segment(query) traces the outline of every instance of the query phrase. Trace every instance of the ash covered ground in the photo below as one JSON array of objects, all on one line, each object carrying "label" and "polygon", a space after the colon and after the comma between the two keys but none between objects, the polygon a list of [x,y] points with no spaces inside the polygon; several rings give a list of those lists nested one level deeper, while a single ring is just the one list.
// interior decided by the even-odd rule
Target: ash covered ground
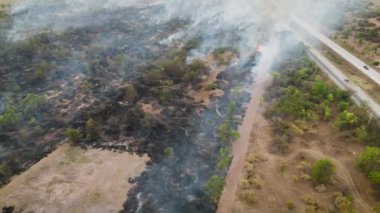
[{"label": "ash covered ground", "polygon": [[[0,79],[0,179],[3,186],[14,175],[26,170],[56,148],[57,144],[70,142],[85,149],[99,148],[147,155],[151,158],[147,170],[139,177],[131,181],[137,185],[129,193],[122,212],[215,212],[216,205],[207,190],[207,183],[213,174],[225,175],[228,168],[218,169],[217,165],[224,145],[218,129],[229,119],[229,128],[236,128],[244,113],[244,106],[251,96],[242,89],[253,81],[250,72],[255,59],[252,55],[244,56],[233,49],[234,42],[239,43],[241,38],[232,31],[228,33],[222,31],[205,37],[195,34],[174,39],[188,28],[189,20],[176,18],[157,22],[154,17],[165,12],[163,5],[158,5],[109,8],[104,7],[86,11],[75,19],[65,10],[67,5],[49,2],[49,4],[40,4],[27,8],[18,7],[1,20]],[[195,59],[201,42],[211,38],[230,42],[231,46],[215,49],[209,47],[209,53]],[[205,93],[211,104],[205,106],[204,101],[196,101],[190,94],[196,94],[201,92]],[[35,19],[41,21],[22,30],[26,19]],[[37,13],[50,8],[48,15]],[[213,96],[215,90],[222,91],[221,95]],[[49,22],[53,18],[58,18],[58,22]],[[214,74],[215,79],[207,79]],[[207,55],[214,55],[209,60]]]}]

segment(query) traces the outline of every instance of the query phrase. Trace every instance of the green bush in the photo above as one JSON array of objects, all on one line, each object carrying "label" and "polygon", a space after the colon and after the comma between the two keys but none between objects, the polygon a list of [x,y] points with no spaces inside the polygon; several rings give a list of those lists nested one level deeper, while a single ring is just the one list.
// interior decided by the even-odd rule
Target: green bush
[{"label": "green bush", "polygon": [[85,124],[86,139],[90,141],[93,140],[97,139],[97,137],[101,134],[99,133],[100,129],[100,125],[95,120],[91,119],[89,119]]},{"label": "green bush", "polygon": [[5,126],[14,125],[21,121],[22,115],[22,113],[17,112],[15,108],[13,107],[8,107],[5,112],[1,115],[0,116],[0,125]]},{"label": "green bush", "polygon": [[45,61],[42,62],[34,67],[34,71],[33,78],[35,80],[45,80],[47,76],[49,71],[52,69],[52,65]]},{"label": "green bush", "polygon": [[233,58],[233,56],[228,54],[229,55],[224,54],[227,53],[229,51],[235,52],[233,51],[236,51],[231,48],[218,48],[214,50],[213,53],[214,56],[219,65],[229,65],[231,62]]},{"label": "green bush", "polygon": [[199,39],[190,39],[192,40],[188,40],[186,43],[184,48],[188,51],[199,47],[200,41]]},{"label": "green bush", "polygon": [[225,181],[224,177],[213,175],[209,180],[207,184],[207,189],[209,193],[211,199],[213,203],[217,203],[219,199],[222,194],[225,182]]},{"label": "green bush", "polygon": [[217,168],[220,170],[224,170],[229,167],[232,161],[232,157],[229,153],[228,149],[226,148],[222,148],[219,153],[219,160],[217,164]]},{"label": "green bush", "polygon": [[311,175],[312,179],[318,183],[322,184],[329,183],[333,175],[335,175],[336,169],[335,165],[329,160],[327,159],[322,159],[317,161],[313,164],[313,165],[311,169]]},{"label": "green bush", "polygon": [[356,124],[357,124],[358,119],[355,115],[355,114],[346,110],[339,114],[339,115],[336,121],[336,125],[341,129],[347,129],[352,127]]},{"label": "green bush", "polygon": [[20,102],[20,104],[21,108],[24,113],[28,113],[36,110],[40,108],[47,103],[46,97],[35,94],[27,94]]},{"label": "green bush", "polygon": [[216,82],[212,82],[208,84],[206,89],[209,91],[216,90],[217,89],[217,85]]},{"label": "green bush", "polygon": [[291,210],[295,209],[295,204],[292,200],[288,200],[286,204],[287,208],[287,209]]},{"label": "green bush", "polygon": [[125,87],[125,99],[129,102],[134,103],[136,101],[139,96],[138,92],[137,91],[133,85],[129,85]]},{"label": "green bush", "polygon": [[252,190],[246,189],[241,191],[239,196],[242,201],[246,203],[251,205],[257,202],[257,197],[255,191],[251,189]]},{"label": "green bush", "polygon": [[376,184],[380,184],[380,171],[372,171],[374,172],[370,172],[369,175],[370,176],[368,176],[372,183]]},{"label": "green bush", "polygon": [[354,213],[358,212],[356,211],[353,197],[349,196],[344,196],[342,193],[338,192],[340,193],[335,193],[333,197],[334,200],[333,201],[335,207],[337,211],[337,212],[348,213]]},{"label": "green bush", "polygon": [[166,149],[165,147],[164,154],[165,156],[170,157],[174,155],[174,148],[172,147],[167,147]]},{"label": "green bush", "polygon": [[92,85],[89,81],[85,80],[86,81],[81,82],[80,86],[80,90],[83,92],[87,92],[91,91]]},{"label": "green bush", "polygon": [[380,171],[380,149],[376,147],[367,147],[357,158],[356,162],[361,171],[365,173],[366,175],[370,175],[371,172],[375,172]]},{"label": "green bush", "polygon": [[80,130],[71,128],[67,128],[69,129],[66,129],[65,134],[65,136],[71,140],[73,142],[77,142],[81,139],[82,135],[81,136]]}]

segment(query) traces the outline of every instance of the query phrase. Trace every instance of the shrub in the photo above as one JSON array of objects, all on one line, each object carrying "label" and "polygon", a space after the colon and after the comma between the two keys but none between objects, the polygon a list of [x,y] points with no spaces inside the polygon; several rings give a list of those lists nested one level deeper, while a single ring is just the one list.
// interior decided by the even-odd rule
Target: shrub
[{"label": "shrub", "polygon": [[65,134],[65,136],[71,140],[73,142],[77,142],[81,139],[82,135],[81,136],[80,130],[71,128],[67,128],[69,129],[66,129]]},{"label": "shrub", "polygon": [[325,96],[328,90],[328,89],[327,85],[323,82],[319,81],[321,82],[317,82],[314,84],[312,89],[313,93],[314,94],[321,97]]},{"label": "shrub", "polygon": [[43,61],[34,68],[34,70],[33,79],[37,81],[40,80],[45,80],[48,73],[52,68],[51,64],[45,61]]},{"label": "shrub", "polygon": [[380,184],[380,171],[372,171],[374,172],[370,172],[369,175],[369,179],[370,179],[372,183],[376,184]]},{"label": "shrub", "polygon": [[46,97],[35,94],[28,94],[20,101],[20,105],[24,113],[28,113],[38,109],[42,107],[47,102]]},{"label": "shrub", "polygon": [[233,58],[233,55],[231,54],[225,54],[229,51],[235,52],[234,51],[232,48],[218,48],[214,50],[213,53],[214,56],[219,65],[229,65],[231,62]]},{"label": "shrub", "polygon": [[355,115],[355,114],[346,110],[339,114],[339,115],[336,121],[336,124],[339,128],[343,129],[347,129],[352,127],[357,123],[358,119]]},{"label": "shrub", "polygon": [[212,202],[217,203],[223,191],[225,181],[224,177],[213,175],[209,180],[207,184],[207,189],[210,195]]},{"label": "shrub", "polygon": [[285,172],[287,169],[287,165],[283,163],[282,162],[279,168],[279,170],[281,174],[285,173]]},{"label": "shrub", "polygon": [[217,168],[220,170],[224,170],[224,169],[228,168],[232,161],[232,157],[229,153],[227,148],[222,148],[219,153],[219,160],[217,164]]},{"label": "shrub", "polygon": [[311,175],[312,179],[318,183],[322,184],[330,182],[331,179],[334,174],[335,176],[336,168],[335,166],[330,160],[326,159],[323,159],[316,161],[313,165],[311,169]]},{"label": "shrub", "polygon": [[145,73],[144,72],[143,78],[146,83],[150,84],[160,80],[164,80],[166,77],[166,76],[162,69],[152,69],[154,70],[150,70]]},{"label": "shrub", "polygon": [[376,147],[367,147],[366,150],[361,153],[357,158],[357,164],[361,171],[368,175],[372,172],[374,172],[380,170],[380,149]]},{"label": "shrub", "polygon": [[192,49],[198,48],[200,43],[200,39],[199,39],[193,38],[195,39],[188,40],[186,43],[184,48],[188,51]]},{"label": "shrub", "polygon": [[13,106],[7,106],[6,111],[1,115],[0,116],[0,125],[3,126],[8,126],[17,124],[22,118],[22,113],[17,112],[16,108]]},{"label": "shrub", "polygon": [[137,99],[139,95],[137,91],[133,85],[129,85],[125,87],[125,99],[129,102],[134,103]]},{"label": "shrub", "polygon": [[166,75],[178,81],[181,80],[181,79],[186,72],[187,70],[185,65],[181,59],[174,59],[170,60],[162,61],[160,64],[160,68],[161,66],[163,70]]},{"label": "shrub", "polygon": [[349,102],[343,101],[342,100],[339,104],[339,108],[341,112],[345,111],[349,109]]},{"label": "shrub", "polygon": [[360,126],[362,127],[358,127],[355,131],[356,140],[359,142],[366,142],[368,138],[368,134],[367,130],[365,126]]},{"label": "shrub", "polygon": [[93,140],[95,140],[99,135],[100,127],[98,123],[94,120],[93,119],[89,119],[85,124],[86,139],[90,141]]},{"label": "shrub", "polygon": [[216,82],[212,82],[208,84],[206,89],[209,91],[216,90],[217,89],[217,85]]},{"label": "shrub", "polygon": [[89,92],[91,90],[92,86],[92,85],[89,81],[85,80],[86,81],[81,82],[80,86],[80,90],[83,92]]},{"label": "shrub", "polygon": [[291,210],[295,209],[295,204],[292,200],[288,200],[286,204],[287,208],[287,209]]},{"label": "shrub", "polygon": [[199,60],[200,59],[196,59],[194,60],[188,65],[190,69],[190,70],[194,71],[198,74],[206,74],[206,66],[203,61]]},{"label": "shrub", "polygon": [[338,213],[339,212],[349,213],[353,213],[357,212],[354,207],[354,201],[352,197],[347,197],[343,195],[343,194],[339,192],[340,193],[335,193],[333,197],[334,201],[333,202],[335,207]]},{"label": "shrub", "polygon": [[257,202],[257,200],[256,193],[252,190],[248,190],[248,189],[246,190],[242,190],[240,193],[240,199],[244,202],[248,204],[252,204],[251,205]]},{"label": "shrub", "polygon": [[170,157],[174,155],[174,149],[171,147],[167,147],[166,149],[165,147],[164,154],[165,156]]}]

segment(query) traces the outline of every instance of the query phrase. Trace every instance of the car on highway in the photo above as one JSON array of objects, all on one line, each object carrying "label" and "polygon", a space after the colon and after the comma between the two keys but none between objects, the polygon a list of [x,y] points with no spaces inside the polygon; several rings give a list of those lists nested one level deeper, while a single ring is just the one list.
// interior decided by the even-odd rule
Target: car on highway
[{"label": "car on highway", "polygon": [[365,65],[364,68],[367,70],[369,70],[368,66]]}]

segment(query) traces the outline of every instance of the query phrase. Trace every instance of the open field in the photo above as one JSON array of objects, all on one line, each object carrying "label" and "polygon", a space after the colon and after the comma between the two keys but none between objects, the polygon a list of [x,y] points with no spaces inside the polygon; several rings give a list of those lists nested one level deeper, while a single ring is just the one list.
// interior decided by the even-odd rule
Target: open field
[{"label": "open field", "polygon": [[0,189],[0,206],[15,206],[15,211],[30,212],[62,212],[65,208],[65,212],[117,212],[123,208],[123,203],[126,199],[128,191],[133,185],[128,180],[139,175],[145,169],[145,165],[148,160],[146,156],[139,157],[139,156],[126,153],[119,153],[110,151],[93,149],[85,150],[65,144],[45,158],[20,175],[13,178],[9,184]]},{"label": "open field", "polygon": [[[255,116],[250,117],[253,122],[249,146],[242,172],[234,171],[234,175],[241,180],[235,183],[238,187],[237,191],[228,191],[228,182],[225,193],[230,197],[228,205],[220,205],[219,212],[231,212],[236,213],[257,212],[378,212],[380,204],[376,197],[376,188],[357,166],[357,159],[365,149],[364,144],[375,146],[379,140],[378,129],[375,119],[370,126],[365,111],[361,112],[349,99],[349,95],[343,95],[329,79],[312,63],[301,56],[301,60],[291,59],[276,68],[281,71],[273,73],[273,83],[265,96],[265,101],[256,104]],[[334,168],[333,174],[324,182],[317,180],[314,172],[316,163],[322,160],[330,161]],[[349,112],[358,119],[352,122],[353,126],[341,126],[340,119]],[[358,135],[357,126],[365,123],[367,127],[359,127],[368,133],[362,139]],[[342,112],[342,106],[347,103],[347,107]]]}]

